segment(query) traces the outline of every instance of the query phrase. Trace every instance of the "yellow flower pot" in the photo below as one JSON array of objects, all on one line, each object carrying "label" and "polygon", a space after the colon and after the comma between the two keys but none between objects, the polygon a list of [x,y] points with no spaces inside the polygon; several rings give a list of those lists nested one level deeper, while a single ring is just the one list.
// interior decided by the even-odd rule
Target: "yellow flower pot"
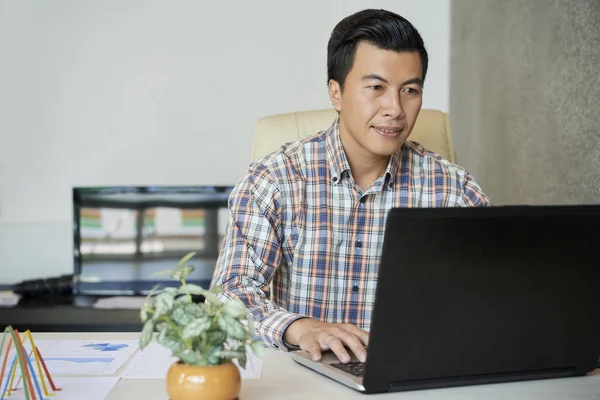
[{"label": "yellow flower pot", "polygon": [[167,374],[167,390],[170,400],[233,400],[238,398],[241,387],[241,379],[239,371],[235,364],[231,362],[215,366],[201,367],[184,364],[177,362],[171,365]]}]

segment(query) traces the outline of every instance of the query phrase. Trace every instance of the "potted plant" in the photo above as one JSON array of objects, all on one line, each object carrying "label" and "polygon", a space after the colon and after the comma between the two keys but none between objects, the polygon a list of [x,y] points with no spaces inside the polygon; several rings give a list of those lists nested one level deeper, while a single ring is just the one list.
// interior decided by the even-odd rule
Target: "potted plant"
[{"label": "potted plant", "polygon": [[[141,310],[141,318],[143,325],[139,346],[142,350],[155,338],[158,343],[169,349],[178,360],[169,369],[167,376],[167,391],[171,400],[202,399],[221,400],[231,400],[238,397],[241,386],[240,372],[232,360],[236,360],[241,367],[245,368],[247,356],[247,345],[257,356],[262,357],[264,346],[252,338],[254,331],[253,319],[242,301],[234,298],[223,301],[218,296],[223,290],[217,286],[210,290],[186,282],[186,278],[195,268],[187,262],[196,254],[190,253],[181,259],[175,269],[161,272],[170,274],[172,278],[181,282],[180,288],[167,287],[157,292],[156,286],[148,296]],[[199,295],[204,297],[204,302],[193,299]]]}]

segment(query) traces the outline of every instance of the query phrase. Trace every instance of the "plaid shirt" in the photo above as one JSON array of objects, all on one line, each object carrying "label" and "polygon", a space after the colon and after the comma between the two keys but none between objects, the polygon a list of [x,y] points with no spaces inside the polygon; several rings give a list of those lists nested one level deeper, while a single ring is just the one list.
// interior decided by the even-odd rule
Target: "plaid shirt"
[{"label": "plaid shirt", "polygon": [[[234,188],[229,199],[230,219],[211,285],[223,285],[225,297],[240,297],[257,320],[257,336],[263,343],[285,350],[290,349],[283,341],[283,332],[293,321],[304,316],[332,323],[350,323],[368,331],[370,326],[387,213],[391,207],[453,207],[488,206],[490,202],[473,178],[462,168],[425,149],[417,143],[408,141],[390,159],[386,172],[364,192],[353,182],[348,161],[343,150],[336,119],[330,128],[313,136],[291,143],[251,164],[245,176]],[[273,281],[273,294],[270,286]]]}]

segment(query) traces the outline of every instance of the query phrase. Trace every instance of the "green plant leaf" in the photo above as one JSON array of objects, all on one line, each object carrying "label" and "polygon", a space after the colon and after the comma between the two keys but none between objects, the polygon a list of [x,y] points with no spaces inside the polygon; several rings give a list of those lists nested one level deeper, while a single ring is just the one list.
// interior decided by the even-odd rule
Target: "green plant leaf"
[{"label": "green plant leaf", "polygon": [[166,330],[171,329],[171,327],[168,322],[164,321],[160,321],[156,322],[155,320],[154,327],[154,331],[157,332],[161,332],[166,329]]},{"label": "green plant leaf", "polygon": [[173,306],[174,300],[174,295],[168,292],[162,292],[158,295],[157,295],[154,303],[155,309],[155,313],[153,317],[155,319],[160,316],[166,314],[170,311]]},{"label": "green plant leaf", "polygon": [[224,304],[223,311],[229,315],[235,318],[239,318],[245,315],[247,311],[247,309],[245,305],[240,299],[236,298],[229,298]]},{"label": "green plant leaf", "polygon": [[206,334],[206,340],[209,345],[213,346],[217,345],[218,346],[223,346],[225,343],[227,339],[227,334],[225,331],[218,329],[210,329]]},{"label": "green plant leaf", "polygon": [[253,341],[250,346],[251,346],[252,351],[256,356],[261,358],[265,356],[264,355],[266,351],[264,344],[258,341]]},{"label": "green plant leaf", "polygon": [[221,364],[225,361],[229,361],[228,360],[224,360],[221,356],[221,352],[223,351],[223,344],[219,344],[221,345],[217,345],[211,346],[209,347],[205,357],[207,365],[208,365],[212,366]]},{"label": "green plant leaf", "polygon": [[237,360],[239,364],[242,368],[245,368],[246,366],[247,360],[247,356],[245,352],[238,357],[237,356]]},{"label": "green plant leaf", "polygon": [[219,352],[219,357],[225,360],[231,361],[229,360],[237,359],[241,366],[245,369],[246,359],[246,352],[244,346],[241,346],[234,349],[230,349]]},{"label": "green plant leaf", "polygon": [[202,366],[202,356],[199,354],[195,352],[178,352],[173,354],[181,360],[184,364]]},{"label": "green plant leaf", "polygon": [[151,276],[159,276],[170,275],[175,271],[172,269],[167,269],[158,271],[152,273]]},{"label": "green plant leaf", "polygon": [[176,296],[178,294],[179,290],[178,288],[172,287],[167,287],[163,289],[161,293],[165,292],[171,294],[172,296]]},{"label": "green plant leaf", "polygon": [[159,328],[158,324],[154,327],[158,329],[159,333],[159,334],[157,337],[157,342],[160,343],[163,341],[164,341],[166,335],[169,330],[169,325],[166,323],[162,323]]},{"label": "green plant leaf", "polygon": [[191,297],[184,294],[179,294],[175,296],[174,305],[174,307],[179,305],[180,304],[191,303],[192,301]]},{"label": "green plant leaf", "polygon": [[149,344],[152,339],[154,328],[154,324],[153,320],[148,320],[144,323],[143,328],[141,333],[140,342],[140,348],[143,349]]},{"label": "green plant leaf", "polygon": [[183,344],[181,339],[175,331],[167,328],[166,333],[158,336],[157,341],[158,343],[171,350],[174,354],[180,351],[185,348],[184,344]]},{"label": "green plant leaf", "polygon": [[153,286],[153,287],[149,292],[146,298],[147,300],[152,298],[152,297],[155,293],[155,292],[160,286],[160,284],[157,284]]},{"label": "green plant leaf", "polygon": [[148,318],[149,308],[146,304],[144,304],[141,309],[140,312],[140,318],[142,323],[145,323]]},{"label": "green plant leaf", "polygon": [[152,308],[152,307],[154,303],[154,296],[156,291],[160,286],[160,284],[156,284],[149,292],[145,298],[144,307]]},{"label": "green plant leaf", "polygon": [[174,279],[178,280],[182,280],[188,277],[189,275],[196,268],[192,265],[184,265],[186,266],[179,267],[172,273],[171,277]]},{"label": "green plant leaf", "polygon": [[211,321],[207,316],[195,319],[188,324],[183,330],[181,337],[185,340],[199,336],[203,332],[207,330],[211,326]]},{"label": "green plant leaf", "polygon": [[197,318],[204,317],[208,316],[204,308],[204,304],[188,303],[174,303],[170,316],[173,322],[180,326],[184,326],[188,325],[191,321]]},{"label": "green plant leaf", "polygon": [[213,289],[212,287],[211,292],[217,295],[223,293],[224,291],[224,289],[222,285],[216,285],[218,286],[213,286]]},{"label": "green plant leaf", "polygon": [[240,340],[245,340],[247,336],[247,332],[241,322],[228,314],[221,314],[220,318],[217,320],[220,327],[230,336],[235,339]]},{"label": "green plant leaf", "polygon": [[174,305],[170,317],[172,321],[176,324],[180,326],[185,326],[189,324],[195,317],[186,312],[183,305]]},{"label": "green plant leaf", "polygon": [[251,314],[250,313],[246,320],[249,334],[250,336],[254,336],[256,333],[256,329],[254,316]]},{"label": "green plant leaf", "polygon": [[193,284],[188,284],[187,287],[188,292],[193,295],[200,295],[204,296],[206,300],[213,304],[219,304],[221,303],[218,298],[216,294],[197,285]]},{"label": "green plant leaf", "polygon": [[196,252],[191,252],[189,253],[183,257],[181,259],[178,264],[178,267],[182,267],[183,266],[192,258],[196,255]]},{"label": "green plant leaf", "polygon": [[186,313],[191,315],[196,318],[205,317],[203,316],[208,316],[208,313],[207,313],[205,304],[201,303],[200,304],[196,303],[189,303],[184,305],[184,309]]}]

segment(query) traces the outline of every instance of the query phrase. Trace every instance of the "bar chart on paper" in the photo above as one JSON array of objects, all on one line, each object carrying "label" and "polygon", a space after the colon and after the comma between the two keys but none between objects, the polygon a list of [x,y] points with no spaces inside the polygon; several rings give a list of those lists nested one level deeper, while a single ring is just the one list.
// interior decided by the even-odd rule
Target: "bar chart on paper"
[{"label": "bar chart on paper", "polygon": [[[116,341],[112,342],[100,341],[66,340],[40,340],[35,342],[46,364],[51,375],[75,376],[80,375],[102,375],[107,376],[114,375],[129,359],[139,347],[139,341],[135,340]],[[25,345],[26,352],[31,352],[31,348]],[[9,355],[10,360],[14,355]]]}]

